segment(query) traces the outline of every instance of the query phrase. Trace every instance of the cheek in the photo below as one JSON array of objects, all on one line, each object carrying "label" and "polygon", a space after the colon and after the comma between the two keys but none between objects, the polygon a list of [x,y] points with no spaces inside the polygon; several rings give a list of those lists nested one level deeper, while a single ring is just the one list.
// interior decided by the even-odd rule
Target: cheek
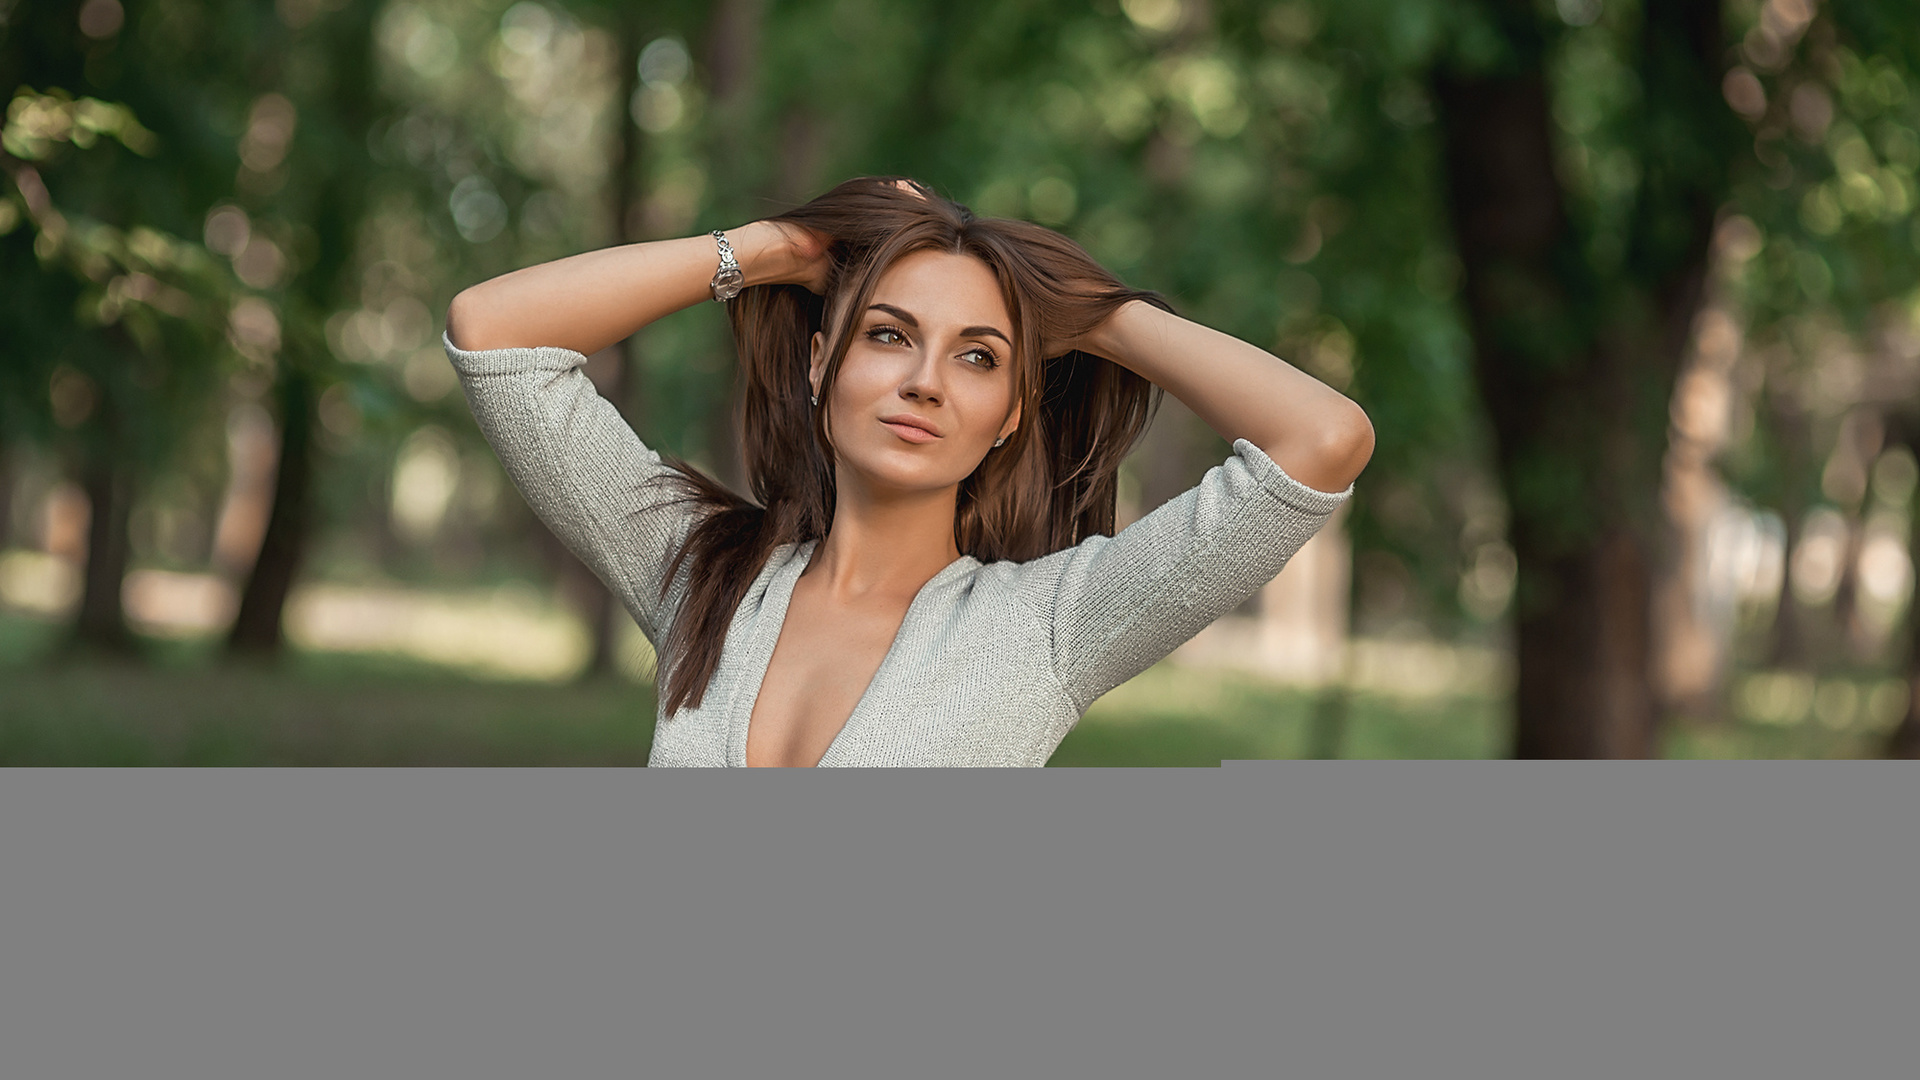
[{"label": "cheek", "polygon": [[888,371],[883,361],[870,355],[861,355],[859,350],[853,350],[845,357],[836,376],[833,393],[837,401],[852,405],[862,405],[874,400],[897,385],[899,379]]},{"label": "cheek", "polygon": [[1014,402],[1014,389],[1011,375],[998,376],[990,380],[983,379],[980,386],[967,402],[968,422],[983,429],[992,429],[988,437],[995,436],[1011,410]]}]

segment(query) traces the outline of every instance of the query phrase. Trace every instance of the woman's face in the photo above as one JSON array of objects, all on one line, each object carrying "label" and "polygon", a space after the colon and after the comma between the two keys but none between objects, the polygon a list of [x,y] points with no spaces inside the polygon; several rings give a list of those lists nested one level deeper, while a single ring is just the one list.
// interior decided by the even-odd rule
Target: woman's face
[{"label": "woman's face", "polygon": [[[850,346],[824,407],[840,470],[851,470],[872,491],[898,493],[935,490],[956,485],[976,469],[998,438],[1012,434],[1021,415],[1014,393],[1013,326],[998,283],[988,265],[974,257],[924,249],[902,257],[881,275],[866,310],[846,314],[854,323]],[[814,334],[811,381],[817,395],[826,361],[826,339]]]}]

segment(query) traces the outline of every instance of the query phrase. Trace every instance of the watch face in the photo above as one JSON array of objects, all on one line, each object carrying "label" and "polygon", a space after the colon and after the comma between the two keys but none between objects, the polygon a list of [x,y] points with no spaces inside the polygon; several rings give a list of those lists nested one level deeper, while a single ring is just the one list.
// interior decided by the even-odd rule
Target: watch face
[{"label": "watch face", "polygon": [[721,269],[712,280],[712,289],[717,299],[724,300],[731,299],[741,291],[744,281],[744,274],[739,269]]}]

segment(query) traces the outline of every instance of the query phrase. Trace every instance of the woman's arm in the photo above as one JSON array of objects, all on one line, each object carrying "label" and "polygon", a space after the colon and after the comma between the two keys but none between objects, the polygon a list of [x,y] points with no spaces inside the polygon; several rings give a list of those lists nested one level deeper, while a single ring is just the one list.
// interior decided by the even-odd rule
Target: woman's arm
[{"label": "woman's arm", "polygon": [[[514,347],[556,346],[589,355],[622,340],[661,317],[711,299],[709,284],[720,262],[715,238],[706,235],[631,244],[591,251],[507,273],[464,290],[454,298],[448,312],[448,337],[458,349],[475,351]],[[747,285],[789,282],[820,288],[819,275],[824,274],[823,239],[763,220],[726,231]]]},{"label": "woman's arm", "polygon": [[[666,475],[672,470],[635,433],[581,371],[588,355],[616,342],[657,318],[705,299],[719,256],[711,235],[593,251],[510,273],[463,291],[450,307],[447,348],[477,423],[517,487],[544,523],[612,589],[650,639],[657,642],[670,614],[661,585],[668,561],[691,525],[695,512]],[[809,284],[799,260],[809,236],[758,223],[728,232],[748,284],[785,280]]]},{"label": "woman's arm", "polygon": [[1294,479],[1321,492],[1341,492],[1353,483],[1367,463],[1374,447],[1374,430],[1362,409],[1348,398],[1269,353],[1232,336],[1176,316],[1139,300],[1124,305],[1075,347],[1117,362],[1173,394],[1229,441],[1246,438]]}]

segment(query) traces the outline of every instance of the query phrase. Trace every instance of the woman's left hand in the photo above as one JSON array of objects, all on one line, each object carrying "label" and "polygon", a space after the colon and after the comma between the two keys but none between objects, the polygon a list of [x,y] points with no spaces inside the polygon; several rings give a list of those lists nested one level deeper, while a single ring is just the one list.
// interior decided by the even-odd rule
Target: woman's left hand
[{"label": "woman's left hand", "polygon": [[[1135,301],[1129,301],[1113,311],[1100,323],[1085,332],[1074,334],[1063,328],[1042,328],[1041,355],[1043,359],[1050,359],[1077,350],[1115,360],[1108,333],[1122,309]],[[1095,287],[1095,283],[1088,282],[1088,289]]]}]

